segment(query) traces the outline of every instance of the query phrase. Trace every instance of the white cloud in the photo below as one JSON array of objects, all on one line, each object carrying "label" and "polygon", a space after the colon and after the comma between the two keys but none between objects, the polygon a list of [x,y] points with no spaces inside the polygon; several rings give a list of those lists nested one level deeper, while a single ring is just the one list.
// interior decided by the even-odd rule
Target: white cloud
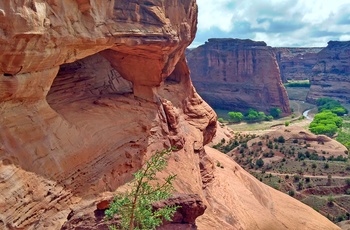
[{"label": "white cloud", "polygon": [[338,40],[343,41],[350,41],[350,35],[344,35],[340,36],[340,39]]},{"label": "white cloud", "polygon": [[198,29],[203,30],[208,30],[215,26],[219,28],[223,31],[228,31],[232,29],[232,27],[230,21],[232,20],[233,14],[227,6],[234,1],[228,0],[218,0],[214,1],[206,0],[198,0],[199,13],[198,18],[199,23],[198,24]]},{"label": "white cloud", "polygon": [[226,37],[247,38],[255,40],[264,40],[268,45],[275,46],[325,46],[329,40],[350,40],[349,36],[347,33],[350,29],[350,4],[349,0],[264,0],[197,0],[199,7],[198,29],[197,36],[195,40],[195,44],[204,43],[208,38],[215,37]]}]

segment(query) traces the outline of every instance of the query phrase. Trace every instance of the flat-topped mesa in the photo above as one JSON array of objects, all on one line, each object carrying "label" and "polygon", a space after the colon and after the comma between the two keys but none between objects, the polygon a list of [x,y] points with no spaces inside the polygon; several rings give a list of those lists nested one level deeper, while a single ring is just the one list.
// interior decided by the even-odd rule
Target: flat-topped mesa
[{"label": "flat-topped mesa", "polygon": [[312,69],[315,64],[316,64],[317,60],[317,53],[321,51],[324,48],[313,47],[307,48],[285,47],[274,47],[274,49],[279,66],[282,82],[286,82],[289,80],[309,80],[313,74]]},{"label": "flat-topped mesa", "polygon": [[233,111],[245,111],[251,107],[260,111],[268,112],[270,108],[277,107],[282,109],[284,115],[290,114],[290,109],[289,102],[286,91],[281,81],[279,69],[273,49],[264,42],[256,42],[251,40],[231,39],[210,39],[205,44],[194,49],[188,50],[187,57],[191,73],[191,77],[196,88],[200,95],[213,107],[219,109],[225,109]]},{"label": "flat-topped mesa", "polygon": [[226,47],[246,46],[267,46],[267,44],[263,41],[255,41],[248,39],[244,39],[226,38],[209,38],[207,43],[206,41],[205,43],[206,45],[213,46],[222,47]]},{"label": "flat-topped mesa", "polygon": [[319,98],[324,97],[328,97],[333,98],[341,102],[346,103],[350,103],[350,41],[346,41],[342,42],[338,41],[328,41],[328,46],[321,50],[317,55],[317,62],[313,68],[313,74],[310,80],[311,85],[309,93],[306,99],[310,102],[313,102]]}]

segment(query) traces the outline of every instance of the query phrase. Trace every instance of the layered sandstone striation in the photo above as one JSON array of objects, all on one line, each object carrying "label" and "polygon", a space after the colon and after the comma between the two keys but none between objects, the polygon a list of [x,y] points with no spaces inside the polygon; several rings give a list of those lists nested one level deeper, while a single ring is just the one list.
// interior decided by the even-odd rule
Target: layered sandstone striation
[{"label": "layered sandstone striation", "polygon": [[281,47],[277,47],[273,48],[278,62],[281,75],[282,82],[286,82],[289,80],[309,80],[311,77],[313,72],[312,71],[313,66],[317,63],[317,53],[323,49],[317,47],[303,48]]},{"label": "layered sandstone striation", "polygon": [[273,49],[269,47],[263,42],[255,42],[250,40],[230,39],[210,39],[205,44],[187,52],[187,57],[193,82],[200,95],[212,106],[219,109],[225,109],[233,111],[247,111],[250,107],[261,111],[268,112],[270,108],[275,107],[281,108],[284,114],[289,114],[290,110],[288,98],[286,91],[281,81],[279,69]]},{"label": "layered sandstone striation", "polygon": [[[132,173],[139,169],[154,151],[174,146],[178,149],[169,160],[169,166],[158,177],[162,178],[170,173],[179,175],[174,184],[177,191],[186,194],[197,194],[195,201],[208,207],[202,218],[196,222],[200,229],[247,229],[251,226],[257,226],[261,229],[278,229],[282,226],[292,229],[304,227],[305,222],[308,229],[337,229],[337,227],[316,212],[287,196],[266,187],[242,170],[236,175],[233,161],[227,161],[227,177],[215,167],[215,162],[226,156],[208,153],[203,146],[211,141],[216,131],[216,115],[206,102],[198,95],[192,84],[183,51],[192,41],[196,32],[197,6],[195,1],[149,0],[145,1],[127,0],[106,1],[102,0],[49,0],[45,1],[35,0],[19,1],[11,0],[0,2],[0,112],[0,229],[106,229],[103,219],[103,211],[116,190],[132,178]],[[256,204],[260,214],[267,212],[268,221],[254,218],[255,211],[246,211]],[[195,206],[188,205],[188,212],[201,214]],[[193,226],[193,217],[187,222]],[[301,218],[311,215],[310,219]]]},{"label": "layered sandstone striation", "polygon": [[328,42],[328,46],[318,53],[317,58],[317,62],[313,69],[313,75],[310,80],[311,86],[307,99],[309,102],[313,102],[317,99],[323,97],[328,97],[336,99],[344,103],[350,103],[350,95],[349,91],[350,85],[350,41],[345,42],[333,41]]}]

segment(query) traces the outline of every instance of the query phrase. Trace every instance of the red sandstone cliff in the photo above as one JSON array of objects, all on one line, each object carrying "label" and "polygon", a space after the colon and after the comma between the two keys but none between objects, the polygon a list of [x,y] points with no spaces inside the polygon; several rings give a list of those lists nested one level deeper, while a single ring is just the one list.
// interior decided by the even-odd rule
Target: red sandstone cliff
[{"label": "red sandstone cliff", "polygon": [[209,104],[215,108],[236,111],[246,111],[250,108],[254,108],[260,111],[268,112],[271,107],[280,107],[285,115],[290,113],[289,100],[285,89],[281,81],[279,69],[273,49],[269,47],[263,42],[255,42],[250,40],[228,39],[210,39],[203,45],[187,52],[187,57],[191,73],[191,77],[198,92]]},{"label": "red sandstone cliff", "polygon": [[297,48],[282,47],[278,48],[273,48],[277,59],[281,75],[282,82],[287,82],[287,80],[301,80],[310,79],[312,75],[312,67],[316,64],[317,60],[317,53],[323,49],[315,47],[311,48]]},{"label": "red sandstone cliff", "polygon": [[[308,207],[287,196],[267,187],[245,172],[223,154],[207,151],[202,147],[211,140],[216,130],[216,116],[213,111],[198,95],[192,85],[183,52],[195,35],[197,15],[197,7],[195,1],[150,0],[146,1],[124,0],[109,1],[101,0],[50,0],[44,1],[34,0],[18,1],[0,1],[0,108],[0,229],[67,229],[79,226],[86,229],[105,227],[93,222],[97,219],[104,200],[110,199],[114,191],[130,179],[132,175],[155,150],[176,145],[179,150],[172,155],[167,169],[162,174],[173,173],[179,176],[174,185],[179,193],[197,193],[209,208],[197,222],[199,229],[304,229],[338,229],[335,225]],[[215,168],[216,159],[225,163],[225,172]]]},{"label": "red sandstone cliff", "polygon": [[310,80],[311,86],[307,99],[308,101],[313,102],[317,99],[321,97],[328,97],[333,98],[345,103],[350,103],[350,91],[349,93],[350,85],[350,41],[345,42],[329,41],[328,46],[318,53],[317,58],[317,63],[313,69],[313,74]]}]

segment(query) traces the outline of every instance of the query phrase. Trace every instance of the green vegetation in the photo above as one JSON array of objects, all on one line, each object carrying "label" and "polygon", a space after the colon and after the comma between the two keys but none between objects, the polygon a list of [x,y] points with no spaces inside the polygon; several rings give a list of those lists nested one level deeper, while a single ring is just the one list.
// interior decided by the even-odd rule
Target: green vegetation
[{"label": "green vegetation", "polygon": [[260,158],[256,161],[256,165],[260,168],[264,165],[264,162],[262,158]]},{"label": "green vegetation", "polygon": [[[261,111],[259,112],[251,108],[244,115],[240,112],[231,111],[227,113],[230,122],[239,123],[242,121],[244,121],[248,123],[252,123],[264,121],[271,121],[271,120],[279,118],[282,112],[281,109],[277,108],[271,108],[270,110],[270,114],[272,115],[267,115],[263,112]],[[219,118],[219,122],[224,122],[223,118]]]},{"label": "green vegetation", "polygon": [[325,110],[315,115],[314,120],[311,122],[309,127],[310,131],[316,134],[324,134],[328,136],[333,136],[338,130],[342,125],[342,118],[339,117],[334,113],[328,110]]},{"label": "green vegetation", "polygon": [[295,87],[310,88],[311,84],[310,84],[309,80],[305,80],[301,81],[287,81],[289,82],[284,84],[286,88],[287,87],[293,87],[293,88]]},{"label": "green vegetation", "polygon": [[320,98],[316,100],[316,104],[318,107],[318,111],[320,112],[324,111],[329,110],[333,113],[337,114],[339,116],[343,116],[343,115],[348,113],[348,110],[337,101],[333,99],[329,98]]},{"label": "green vegetation", "polygon": [[[319,98],[316,102],[319,112],[311,123],[309,127],[310,131],[316,134],[324,134],[328,136],[332,136],[338,132],[338,136],[337,136],[336,140],[341,143],[349,150],[350,148],[350,126],[349,117],[344,115],[348,113],[348,110],[337,101],[329,98]],[[338,116],[343,116],[342,118]]]},{"label": "green vegetation", "polygon": [[350,123],[346,121],[343,124],[342,128],[343,129],[339,130],[338,135],[336,139],[336,140],[344,145],[349,151],[350,149]]},{"label": "green vegetation", "polygon": [[249,109],[247,113],[245,114],[244,119],[245,121],[250,122],[257,122],[264,121],[266,117],[265,113],[263,112],[259,112],[253,109]]},{"label": "green vegetation", "polygon": [[274,107],[270,109],[270,114],[273,118],[277,119],[275,118],[279,118],[282,112],[280,108],[279,108]]},{"label": "green vegetation", "polygon": [[173,149],[168,149],[160,152],[158,151],[148,160],[143,168],[133,174],[135,178],[131,183],[131,190],[117,195],[115,197],[109,208],[105,212],[107,218],[112,219],[116,213],[120,219],[120,226],[110,226],[110,229],[136,229],[156,229],[163,221],[163,219],[170,221],[175,212],[178,207],[176,206],[167,206],[158,210],[153,210],[152,203],[170,197],[171,193],[174,189],[172,183],[176,176],[177,175],[171,175],[166,178],[164,183],[162,184],[151,185],[150,182],[156,180],[156,173],[162,171],[167,165],[166,157],[169,156]]},{"label": "green vegetation", "polygon": [[229,118],[230,116],[230,121],[235,122],[241,122],[243,119],[243,114],[240,112],[228,112]]}]

